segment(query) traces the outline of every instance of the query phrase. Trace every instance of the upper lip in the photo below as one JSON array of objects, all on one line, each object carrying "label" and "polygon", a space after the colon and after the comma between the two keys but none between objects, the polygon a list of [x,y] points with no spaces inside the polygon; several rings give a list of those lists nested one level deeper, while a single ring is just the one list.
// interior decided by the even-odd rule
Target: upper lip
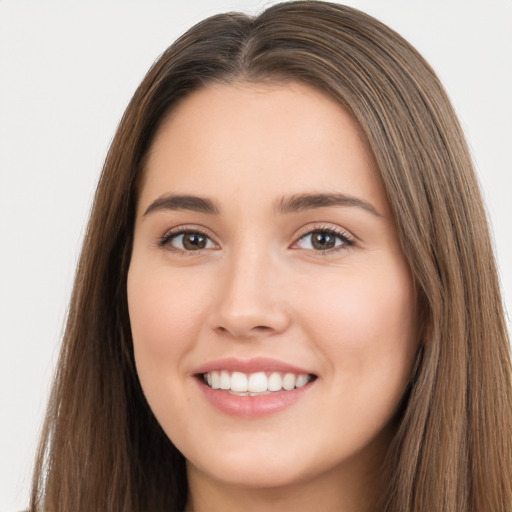
[{"label": "upper lip", "polygon": [[231,357],[210,361],[196,368],[192,373],[195,374],[200,374],[223,370],[230,371],[236,371],[249,374],[259,372],[276,372],[300,374],[314,374],[309,370],[274,359],[265,357],[257,357],[249,359],[240,359]]}]

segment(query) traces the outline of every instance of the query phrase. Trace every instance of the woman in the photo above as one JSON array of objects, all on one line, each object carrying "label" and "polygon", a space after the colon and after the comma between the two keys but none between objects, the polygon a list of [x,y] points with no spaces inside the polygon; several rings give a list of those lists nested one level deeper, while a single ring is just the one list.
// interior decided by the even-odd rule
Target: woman
[{"label": "woman", "polygon": [[401,37],[366,14],[339,5],[305,1],[274,5],[255,19],[237,14],[215,16],[195,26],[164,53],[142,82],[127,109],[111,147],[98,188],[78,270],[62,352],[37,463],[31,508],[53,510],[310,510],[460,511],[509,510],[511,502],[511,391],[508,341],[485,214],[464,137],[445,93],[430,67]]}]

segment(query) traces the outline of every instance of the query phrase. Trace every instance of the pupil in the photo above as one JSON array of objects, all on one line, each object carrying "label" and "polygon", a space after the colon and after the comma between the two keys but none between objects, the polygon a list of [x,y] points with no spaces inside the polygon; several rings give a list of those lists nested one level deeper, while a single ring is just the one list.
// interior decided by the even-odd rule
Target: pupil
[{"label": "pupil", "polygon": [[202,235],[193,233],[191,234],[185,234],[183,237],[183,244],[186,249],[192,250],[196,250],[203,249],[206,245],[206,237]]},{"label": "pupil", "polygon": [[332,249],[335,245],[335,237],[329,234],[322,232],[316,232],[312,234],[312,244],[315,249],[325,250],[326,249]]}]

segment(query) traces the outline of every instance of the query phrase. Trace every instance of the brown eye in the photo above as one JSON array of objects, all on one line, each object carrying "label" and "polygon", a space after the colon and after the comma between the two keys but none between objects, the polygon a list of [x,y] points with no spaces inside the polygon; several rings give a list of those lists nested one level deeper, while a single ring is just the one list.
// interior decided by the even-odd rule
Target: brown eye
[{"label": "brown eye", "polygon": [[201,233],[189,231],[191,232],[183,232],[173,235],[166,240],[166,243],[177,249],[184,251],[198,251],[198,250],[214,248],[215,246],[209,237]]},{"label": "brown eye", "polygon": [[183,235],[183,245],[185,249],[190,250],[196,250],[205,248],[207,243],[207,238],[203,235],[195,233],[187,233]]},{"label": "brown eye", "polygon": [[336,237],[331,234],[323,232],[313,232],[311,235],[311,244],[315,249],[320,250],[330,249],[335,247],[336,243]]},{"label": "brown eye", "polygon": [[304,235],[299,239],[298,244],[301,249],[310,249],[318,251],[326,251],[344,248],[344,247],[353,245],[353,243],[347,236],[328,230],[315,230]]}]

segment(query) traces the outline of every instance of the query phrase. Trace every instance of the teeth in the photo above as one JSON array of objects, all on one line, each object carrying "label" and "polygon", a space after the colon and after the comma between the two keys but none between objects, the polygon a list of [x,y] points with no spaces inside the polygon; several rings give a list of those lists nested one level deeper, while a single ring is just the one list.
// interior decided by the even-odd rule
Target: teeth
[{"label": "teeth", "polygon": [[305,386],[311,379],[310,375],[289,373],[283,374],[276,372],[269,373],[261,372],[247,374],[240,372],[230,372],[224,370],[220,371],[213,371],[203,375],[203,380],[212,388],[226,390],[238,395],[251,395],[279,391],[284,390],[288,391]]},{"label": "teeth", "polygon": [[220,373],[219,386],[220,389],[226,390],[230,389],[231,385],[231,381],[229,373],[226,371],[221,371]]},{"label": "teeth", "polygon": [[248,391],[253,392],[263,392],[267,391],[267,384],[268,380],[264,372],[259,372],[250,375],[248,382]]},{"label": "teeth", "polygon": [[219,372],[214,371],[212,372],[211,373],[211,387],[214,389],[219,389],[220,385],[220,383]]},{"label": "teeth", "polygon": [[295,385],[296,379],[295,375],[291,373],[286,373],[283,379],[283,388],[286,390],[291,390],[295,388]]},{"label": "teeth", "polygon": [[231,376],[231,390],[235,392],[244,392],[248,391],[248,380],[247,376],[243,373],[239,372],[234,372]]},{"label": "teeth", "polygon": [[302,387],[308,383],[309,381],[309,376],[304,374],[301,374],[297,376],[295,387],[298,388]]},{"label": "teeth", "polygon": [[268,380],[268,391],[280,391],[282,388],[282,379],[281,375],[277,372],[273,372],[270,376]]}]

